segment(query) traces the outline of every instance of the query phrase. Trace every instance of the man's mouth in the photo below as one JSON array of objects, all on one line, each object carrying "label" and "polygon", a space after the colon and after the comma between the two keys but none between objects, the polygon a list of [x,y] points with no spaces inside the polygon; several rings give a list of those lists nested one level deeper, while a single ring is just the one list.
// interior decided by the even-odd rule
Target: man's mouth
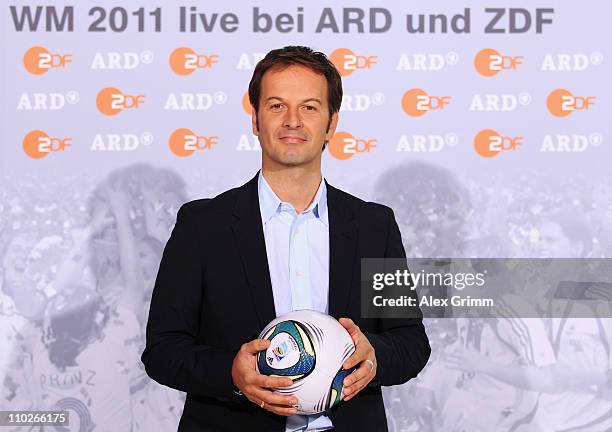
[{"label": "man's mouth", "polygon": [[284,135],[286,136],[281,136],[279,139],[284,142],[287,143],[301,143],[307,140],[303,138],[298,136],[288,135]]}]

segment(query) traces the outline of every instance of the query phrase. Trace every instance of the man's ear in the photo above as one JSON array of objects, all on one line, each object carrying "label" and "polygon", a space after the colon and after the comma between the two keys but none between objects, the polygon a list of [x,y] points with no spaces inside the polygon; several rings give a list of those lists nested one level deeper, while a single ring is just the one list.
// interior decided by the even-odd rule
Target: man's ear
[{"label": "man's ear", "polygon": [[339,120],[338,112],[334,112],[336,113],[333,113],[330,119],[328,128],[326,132],[325,139],[326,142],[330,141],[334,134]]},{"label": "man's ear", "polygon": [[259,135],[259,130],[257,114],[254,107],[252,105],[251,107],[252,127],[253,134],[257,136]]}]

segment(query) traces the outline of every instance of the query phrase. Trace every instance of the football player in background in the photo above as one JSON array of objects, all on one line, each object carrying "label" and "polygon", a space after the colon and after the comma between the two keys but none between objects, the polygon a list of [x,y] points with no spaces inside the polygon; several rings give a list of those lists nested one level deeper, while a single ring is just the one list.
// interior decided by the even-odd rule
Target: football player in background
[{"label": "football player in background", "polygon": [[91,239],[112,222],[117,223],[119,236],[130,236],[129,226],[123,223],[128,217],[127,201],[120,191],[111,188],[107,191],[110,214],[106,211],[96,211],[90,224],[85,228],[74,233],[73,247],[58,271],[53,288],[56,293],[50,300],[45,310],[43,328],[33,327],[30,332],[22,334],[23,364],[19,374],[14,374],[14,381],[18,386],[18,393],[26,396],[21,400],[29,400],[31,405],[19,409],[40,410],[67,410],[71,413],[69,430],[130,430],[132,425],[132,413],[130,396],[130,383],[137,368],[139,345],[141,340],[140,327],[136,317],[143,294],[135,291],[143,286],[128,284],[112,305],[107,304],[96,289],[96,279],[86,277],[88,265],[91,261],[89,256]]},{"label": "football player in background", "polygon": [[[475,351],[463,352],[448,359],[452,367],[467,372],[487,375],[494,379],[516,387],[539,392],[538,403],[532,414],[516,425],[514,430],[527,431],[568,431],[599,432],[608,431],[612,425],[610,342],[611,319],[590,315],[581,315],[579,311],[571,310],[573,306],[570,300],[576,300],[572,294],[578,287],[568,290],[570,295],[561,293],[558,279],[567,265],[553,260],[557,258],[579,257],[589,254],[588,231],[584,225],[571,218],[556,215],[542,220],[537,226],[533,249],[538,255],[553,259],[548,261],[547,268],[541,267],[534,274],[535,281],[530,281],[530,288],[540,285],[542,298],[533,304],[542,307],[545,303],[553,307],[559,299],[565,307],[563,313],[542,320],[547,335],[546,339],[540,336],[537,347],[541,353],[545,347],[548,352],[543,358],[544,362],[509,364]],[[599,289],[595,288],[581,298],[597,301]],[[511,322],[516,323],[527,320],[514,318]],[[516,326],[520,331],[524,326]]]}]

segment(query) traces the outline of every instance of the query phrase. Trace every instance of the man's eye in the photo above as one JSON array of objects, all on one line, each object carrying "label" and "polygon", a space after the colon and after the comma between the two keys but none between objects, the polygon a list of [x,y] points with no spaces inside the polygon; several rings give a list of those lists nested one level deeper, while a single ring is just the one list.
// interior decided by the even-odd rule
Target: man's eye
[{"label": "man's eye", "polygon": [[303,107],[308,111],[315,111],[316,109],[316,107],[310,105],[307,105]]},{"label": "man's eye", "polygon": [[280,109],[282,104],[278,103],[274,104],[273,104],[269,107],[272,109]]}]

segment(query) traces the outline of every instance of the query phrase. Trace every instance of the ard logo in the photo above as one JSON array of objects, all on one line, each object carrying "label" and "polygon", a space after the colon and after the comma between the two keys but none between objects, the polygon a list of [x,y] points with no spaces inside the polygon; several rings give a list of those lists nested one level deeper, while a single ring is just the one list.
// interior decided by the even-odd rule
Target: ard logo
[{"label": "ard logo", "polygon": [[270,356],[268,356],[267,359],[268,365],[271,366],[272,366],[274,358]]}]

